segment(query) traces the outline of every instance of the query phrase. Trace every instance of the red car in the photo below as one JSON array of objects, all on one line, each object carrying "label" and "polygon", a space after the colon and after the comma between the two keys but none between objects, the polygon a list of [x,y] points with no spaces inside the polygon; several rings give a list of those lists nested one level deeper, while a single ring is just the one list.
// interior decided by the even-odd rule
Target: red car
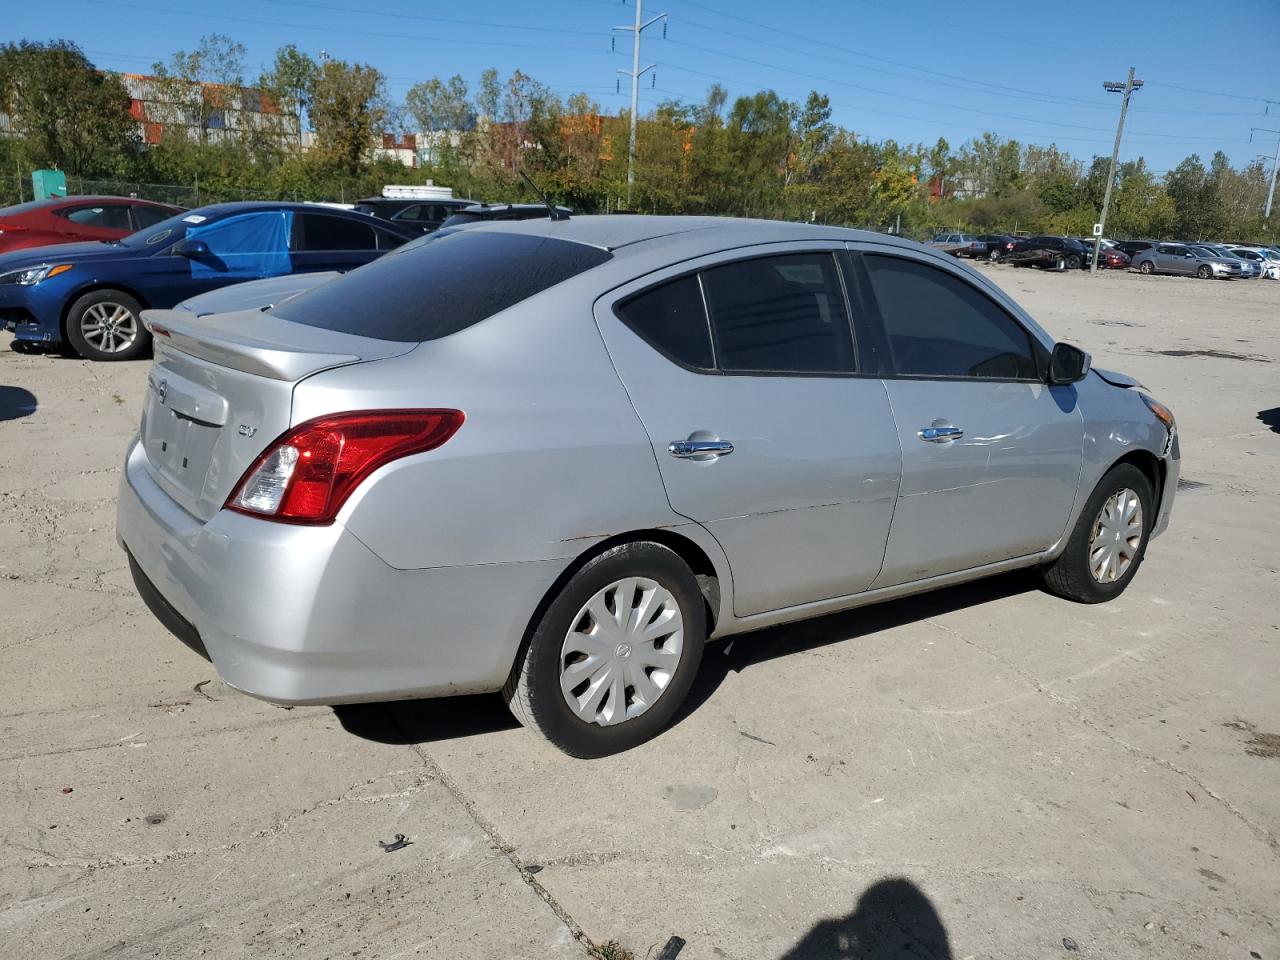
[{"label": "red car", "polygon": [[1122,251],[1114,248],[1100,250],[1098,261],[1099,268],[1122,269],[1126,269],[1130,266],[1131,258]]},{"label": "red car", "polygon": [[106,196],[70,196],[36,201],[0,208],[0,253],[38,246],[75,242],[117,239],[166,219],[183,211],[180,207],[138,199]]}]

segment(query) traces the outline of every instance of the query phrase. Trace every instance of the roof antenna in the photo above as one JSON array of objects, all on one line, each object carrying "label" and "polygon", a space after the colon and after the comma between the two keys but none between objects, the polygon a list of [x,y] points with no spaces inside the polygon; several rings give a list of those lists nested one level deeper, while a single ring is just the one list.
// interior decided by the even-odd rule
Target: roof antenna
[{"label": "roof antenna", "polygon": [[546,194],[542,191],[522,167],[518,172],[525,181],[533,190],[547,208],[552,221],[570,220],[570,215],[566,212],[558,209],[551,203]]}]

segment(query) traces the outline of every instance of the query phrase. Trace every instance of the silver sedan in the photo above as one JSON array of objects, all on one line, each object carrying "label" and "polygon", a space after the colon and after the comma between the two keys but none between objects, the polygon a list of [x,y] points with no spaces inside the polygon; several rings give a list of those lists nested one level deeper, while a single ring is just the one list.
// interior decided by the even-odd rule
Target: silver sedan
[{"label": "silver sedan", "polygon": [[240,691],[282,704],[337,703],[500,691],[523,723],[575,757],[623,751],[655,735],[672,719],[692,685],[706,641],[1022,568],[1038,568],[1049,591],[1084,604],[1112,600],[1134,579],[1151,539],[1167,527],[1180,468],[1174,416],[1129,377],[1095,368],[1081,349],[1055,340],[993,283],[948,255],[895,237],[819,226],[705,218],[581,217],[443,230],[307,292],[268,290],[225,302],[233,312],[147,311],[156,349],[139,433],[126,452],[117,526],[139,593],[162,622]]}]

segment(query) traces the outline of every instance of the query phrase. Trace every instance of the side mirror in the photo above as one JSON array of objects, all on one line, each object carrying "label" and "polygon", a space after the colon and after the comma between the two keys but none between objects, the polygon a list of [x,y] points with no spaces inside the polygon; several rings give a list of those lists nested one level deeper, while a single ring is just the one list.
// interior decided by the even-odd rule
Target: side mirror
[{"label": "side mirror", "polygon": [[175,255],[191,258],[209,257],[211,252],[205,241],[197,239],[184,239],[175,244],[171,252]]},{"label": "side mirror", "polygon": [[1088,353],[1070,344],[1060,342],[1055,344],[1051,355],[1048,380],[1049,385],[1061,385],[1074,383],[1083,379],[1088,373],[1091,367],[1091,358]]}]

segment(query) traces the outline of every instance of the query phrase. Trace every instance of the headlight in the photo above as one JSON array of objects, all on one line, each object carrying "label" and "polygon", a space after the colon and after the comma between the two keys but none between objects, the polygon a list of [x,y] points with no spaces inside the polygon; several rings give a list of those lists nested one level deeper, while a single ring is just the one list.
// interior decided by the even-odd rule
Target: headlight
[{"label": "headlight", "polygon": [[1156,417],[1172,432],[1175,428],[1175,421],[1173,413],[1169,408],[1145,393],[1140,393],[1141,398]]},{"label": "headlight", "polygon": [[0,284],[35,285],[43,281],[72,269],[73,264],[44,264],[7,272],[0,275]]}]

